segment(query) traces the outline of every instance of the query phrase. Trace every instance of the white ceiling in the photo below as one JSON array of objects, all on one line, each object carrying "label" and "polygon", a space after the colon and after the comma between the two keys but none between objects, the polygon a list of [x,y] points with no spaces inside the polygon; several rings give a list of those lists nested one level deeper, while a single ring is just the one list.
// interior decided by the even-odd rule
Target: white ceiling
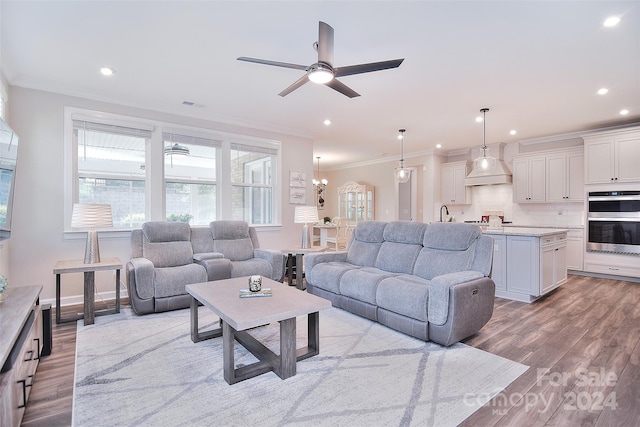
[{"label": "white ceiling", "polygon": [[[9,84],[55,92],[311,137],[314,141],[314,156],[321,156],[322,170],[399,155],[398,128],[406,128],[405,157],[431,151],[440,142],[446,151],[482,146],[482,124],[474,122],[482,107],[490,108],[486,119],[487,143],[519,141],[640,121],[640,1],[321,1],[160,1],[0,1],[0,67]],[[308,65],[318,59],[312,45],[316,41],[320,19],[335,29],[335,67],[405,57],[404,63],[396,69],[345,77],[339,79],[363,96],[350,99],[329,88],[309,83],[284,98],[277,94],[300,77],[301,71],[236,61],[238,55]],[[605,17],[619,15],[623,21],[615,28],[602,27]],[[110,79],[97,72],[102,64],[118,70]],[[595,94],[600,87],[610,88],[606,96]],[[197,103],[194,107],[182,106],[183,100]],[[624,107],[631,112],[625,117],[618,114]],[[325,118],[332,119],[332,126],[322,125]]]}]

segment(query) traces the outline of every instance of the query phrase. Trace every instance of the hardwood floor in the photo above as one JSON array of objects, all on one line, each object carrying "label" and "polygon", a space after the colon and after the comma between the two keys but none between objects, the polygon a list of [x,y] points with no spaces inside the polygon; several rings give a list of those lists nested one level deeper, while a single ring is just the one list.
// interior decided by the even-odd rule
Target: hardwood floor
[{"label": "hardwood floor", "polygon": [[[496,298],[493,319],[476,335],[464,341],[467,344],[529,366],[529,370],[461,425],[467,426],[565,426],[570,425],[593,426],[631,426],[640,424],[640,283],[629,282],[570,275],[567,283],[541,300],[528,304]],[[75,356],[76,323],[58,324],[53,324],[53,354],[41,360],[22,426],[70,426],[71,420]],[[77,312],[80,307],[65,307],[65,311]],[[476,396],[464,396],[469,402]]]}]

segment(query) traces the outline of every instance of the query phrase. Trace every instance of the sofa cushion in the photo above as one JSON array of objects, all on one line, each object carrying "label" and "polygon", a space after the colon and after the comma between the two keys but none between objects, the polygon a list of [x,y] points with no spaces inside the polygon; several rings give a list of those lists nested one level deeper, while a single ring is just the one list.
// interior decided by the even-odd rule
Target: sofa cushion
[{"label": "sofa cushion", "polygon": [[198,283],[207,281],[207,277],[206,270],[199,264],[191,264],[168,268],[155,268],[154,291],[154,298],[168,297],[177,295],[186,294],[185,287],[188,284]]},{"label": "sofa cushion", "polygon": [[256,275],[260,275],[269,278],[273,275],[271,263],[263,259],[255,258],[241,261],[231,261],[231,277],[238,277]]},{"label": "sofa cushion", "polygon": [[428,248],[457,251],[465,250],[482,235],[481,228],[473,224],[455,223],[434,223],[427,226],[424,236],[423,246]]},{"label": "sofa cushion", "polygon": [[416,261],[413,274],[428,280],[443,274],[470,270],[473,264],[477,242],[482,235],[480,228],[474,224],[448,223],[435,223],[427,226],[424,238],[424,247],[420,252]]},{"label": "sofa cushion", "polygon": [[349,247],[347,255],[347,262],[359,266],[374,266],[381,246],[384,239],[383,233],[387,223],[376,221],[366,221],[358,224],[353,234]]},{"label": "sofa cushion", "polygon": [[344,273],[340,281],[340,294],[374,305],[376,304],[376,293],[378,285],[383,279],[393,276],[393,274],[373,267],[365,267],[348,270]]},{"label": "sofa cushion", "polygon": [[383,232],[383,238],[385,242],[392,242],[422,245],[423,243],[425,231],[428,227],[425,223],[410,221],[392,221],[387,224]]},{"label": "sofa cushion", "polygon": [[413,274],[428,280],[441,275],[457,272],[470,270],[472,265],[475,243],[470,248],[464,251],[458,251],[440,250],[428,248],[423,248],[420,252],[415,263]]},{"label": "sofa cushion", "polygon": [[382,280],[378,286],[376,297],[377,306],[398,314],[422,321],[428,321],[429,281],[412,275],[400,275]]},{"label": "sofa cushion", "polygon": [[191,232],[189,224],[178,222],[148,222],[143,224],[142,229],[143,238],[142,241],[142,253],[143,257],[149,259],[156,268],[174,267],[193,263],[193,251],[190,240]]},{"label": "sofa cushion", "polygon": [[401,221],[394,221],[388,223],[383,232],[384,241],[381,246],[376,261],[376,267],[389,272],[412,274],[415,261],[422,247],[426,224],[417,222]]},{"label": "sofa cushion", "polygon": [[314,285],[314,286],[336,294],[340,294],[340,282],[343,276],[347,271],[358,268],[354,265],[349,263],[337,261],[330,261],[316,264],[312,269],[306,271],[307,280]]},{"label": "sofa cushion", "polygon": [[142,231],[148,241],[153,243],[160,242],[190,241],[191,235],[191,229],[189,224],[180,222],[153,221],[151,222],[147,222],[142,225]]},{"label": "sofa cushion", "polygon": [[203,253],[210,253],[214,252],[213,247],[213,240],[212,233],[210,227],[191,227],[191,242],[194,254]]},{"label": "sofa cushion", "polygon": [[243,221],[220,220],[209,223],[213,239],[213,251],[223,253],[226,258],[232,261],[240,261],[247,260],[254,257],[254,247],[249,232],[249,227],[247,223]]}]

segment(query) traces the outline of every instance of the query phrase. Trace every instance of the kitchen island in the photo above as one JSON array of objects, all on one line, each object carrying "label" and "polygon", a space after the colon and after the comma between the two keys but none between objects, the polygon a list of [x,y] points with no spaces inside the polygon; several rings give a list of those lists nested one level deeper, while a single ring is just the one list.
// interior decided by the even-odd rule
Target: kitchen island
[{"label": "kitchen island", "polygon": [[492,278],[496,285],[496,296],[509,299],[530,303],[555,289],[567,281],[567,259],[566,255],[567,237],[567,229],[550,228],[508,227],[493,229],[482,226],[484,234],[490,235],[494,240],[494,252],[492,268]]}]

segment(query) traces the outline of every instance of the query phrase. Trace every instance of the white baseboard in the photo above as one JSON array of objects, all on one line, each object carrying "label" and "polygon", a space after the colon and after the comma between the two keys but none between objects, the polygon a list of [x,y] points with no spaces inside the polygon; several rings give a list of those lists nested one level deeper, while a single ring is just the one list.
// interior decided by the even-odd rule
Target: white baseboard
[{"label": "white baseboard", "polygon": [[[61,297],[61,307],[72,305],[84,304],[84,295],[74,295],[76,296]],[[115,290],[111,291],[96,293],[95,297],[95,301],[106,300],[115,300]],[[41,299],[39,304],[51,304],[52,308],[56,306],[56,302],[55,297],[51,299]],[[126,289],[121,289],[120,294],[121,299],[129,296]]]}]

